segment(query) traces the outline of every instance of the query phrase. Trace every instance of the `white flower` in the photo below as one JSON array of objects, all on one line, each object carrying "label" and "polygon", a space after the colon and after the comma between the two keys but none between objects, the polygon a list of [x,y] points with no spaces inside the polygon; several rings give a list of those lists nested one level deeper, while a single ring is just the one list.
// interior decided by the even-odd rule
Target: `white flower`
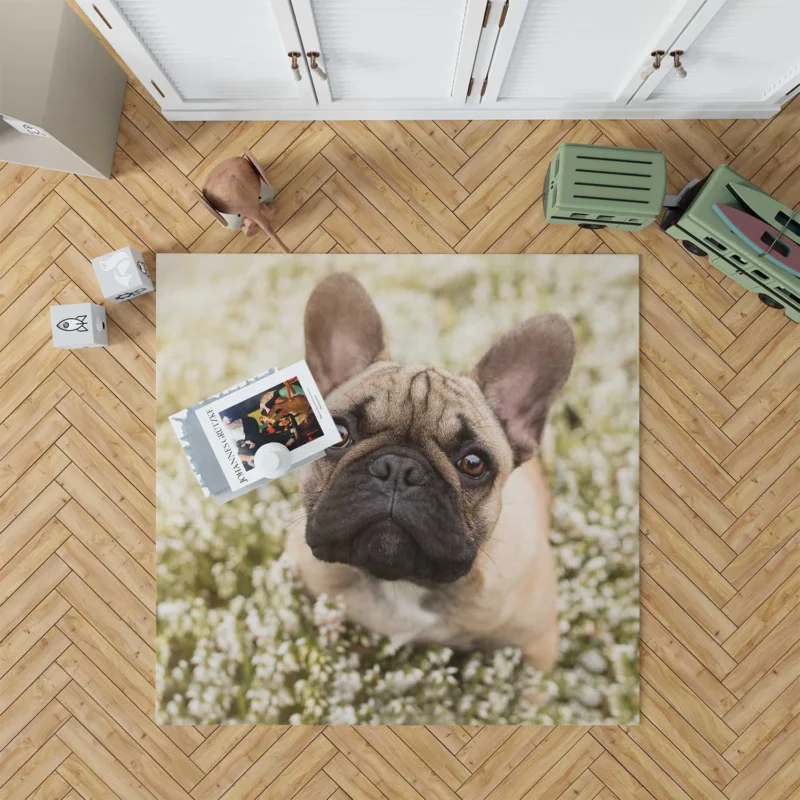
[{"label": "white flower", "polygon": [[596,708],[602,703],[602,695],[598,690],[590,686],[584,686],[580,688],[579,699],[582,704],[590,708]]},{"label": "white flower", "polygon": [[579,663],[590,672],[597,673],[604,673],[607,667],[607,663],[600,653],[595,650],[588,650],[581,654],[579,658]]}]

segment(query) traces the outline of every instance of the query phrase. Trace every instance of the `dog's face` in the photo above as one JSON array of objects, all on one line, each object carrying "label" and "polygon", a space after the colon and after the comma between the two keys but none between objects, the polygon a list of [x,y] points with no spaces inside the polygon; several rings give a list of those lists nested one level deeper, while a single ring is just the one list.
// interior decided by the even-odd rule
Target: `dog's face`
[{"label": "dog's face", "polygon": [[310,505],[306,534],[314,555],[321,560],[351,563],[385,579],[409,578],[433,582],[449,582],[466,574],[498,515],[500,492],[513,463],[511,449],[475,383],[439,370],[405,366],[390,362],[379,362],[334,391],[325,399],[344,439],[310,469],[305,495]]},{"label": "dog's face", "polygon": [[430,367],[404,366],[388,360],[380,317],[366,291],[351,275],[335,274],[322,281],[310,296],[305,317],[306,359],[342,435],[342,441],[304,471],[300,485],[307,512],[306,539],[316,559],[354,565],[381,579],[403,579],[432,584],[450,583],[470,573],[482,543],[490,536],[500,512],[502,487],[515,466],[535,453],[551,400],[566,380],[575,350],[569,324],[556,314],[533,318],[509,333],[489,350],[468,378]]}]

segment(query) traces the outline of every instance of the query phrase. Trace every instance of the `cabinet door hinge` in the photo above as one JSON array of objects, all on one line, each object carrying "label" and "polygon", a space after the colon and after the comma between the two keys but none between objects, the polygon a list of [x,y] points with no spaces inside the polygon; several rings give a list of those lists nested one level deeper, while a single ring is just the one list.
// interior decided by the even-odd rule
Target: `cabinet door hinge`
[{"label": "cabinet door hinge", "polygon": [[474,83],[474,79],[472,76],[469,81],[468,88],[466,95],[468,97],[471,95]]},{"label": "cabinet door hinge", "polygon": [[491,9],[491,0],[487,0],[483,19],[482,24],[482,28],[486,28]]},{"label": "cabinet door hinge", "polygon": [[499,28],[503,27],[505,22],[509,6],[509,0],[506,0],[502,10],[501,15],[499,22]]}]

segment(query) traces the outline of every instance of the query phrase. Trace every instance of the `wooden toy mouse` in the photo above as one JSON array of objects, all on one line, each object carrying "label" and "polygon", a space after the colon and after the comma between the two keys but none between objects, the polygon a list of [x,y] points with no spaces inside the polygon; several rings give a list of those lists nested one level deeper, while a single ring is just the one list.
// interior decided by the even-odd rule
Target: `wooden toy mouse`
[{"label": "wooden toy mouse", "polygon": [[[223,226],[231,228],[243,227],[247,236],[254,236],[258,227],[272,237],[282,251],[288,253],[289,249],[276,233],[269,221],[275,211],[263,201],[271,200],[274,193],[265,172],[250,152],[246,149],[243,156],[228,158],[217,165],[208,175],[200,198],[208,210]],[[263,193],[264,184],[268,191]]]}]

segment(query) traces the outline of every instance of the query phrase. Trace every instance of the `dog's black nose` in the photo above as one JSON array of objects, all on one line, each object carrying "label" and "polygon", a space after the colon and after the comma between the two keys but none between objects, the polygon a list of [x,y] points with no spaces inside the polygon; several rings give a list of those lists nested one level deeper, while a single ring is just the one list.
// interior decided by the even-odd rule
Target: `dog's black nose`
[{"label": "dog's black nose", "polygon": [[375,458],[369,466],[367,471],[374,477],[385,482],[395,482],[402,488],[425,485],[430,477],[422,464],[413,458],[391,453],[386,453]]}]

